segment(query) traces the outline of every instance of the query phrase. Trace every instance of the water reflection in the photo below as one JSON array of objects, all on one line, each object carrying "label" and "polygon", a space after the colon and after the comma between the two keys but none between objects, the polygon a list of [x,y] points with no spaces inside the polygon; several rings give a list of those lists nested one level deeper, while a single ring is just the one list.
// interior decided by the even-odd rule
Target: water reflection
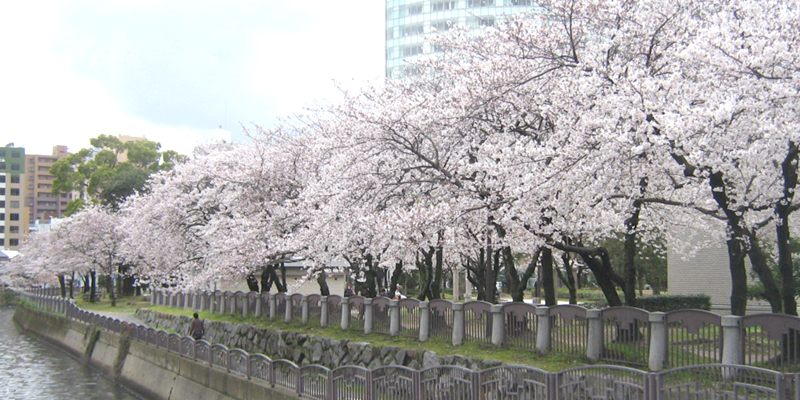
[{"label": "water reflection", "polygon": [[64,351],[21,332],[13,323],[13,308],[0,307],[0,399],[51,400],[55,399],[132,400],[141,399],[124,388],[107,379],[99,372],[72,358]]}]

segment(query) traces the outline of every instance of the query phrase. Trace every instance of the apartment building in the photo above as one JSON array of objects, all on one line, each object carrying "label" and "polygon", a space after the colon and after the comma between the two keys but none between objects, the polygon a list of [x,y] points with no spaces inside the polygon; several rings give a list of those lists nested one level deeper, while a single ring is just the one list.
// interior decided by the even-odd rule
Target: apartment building
[{"label": "apartment building", "polygon": [[49,171],[52,165],[59,160],[70,155],[66,146],[58,145],[53,147],[52,155],[26,155],[25,186],[26,194],[25,198],[28,214],[28,218],[31,223],[38,220],[45,222],[49,221],[51,217],[62,217],[66,210],[67,205],[72,198],[71,193],[52,193],[52,184],[55,177]]},{"label": "apartment building", "polygon": [[0,148],[0,249],[9,249],[14,250],[18,249],[22,238],[28,231],[29,217],[24,200],[25,188],[24,178],[25,166],[25,149],[20,147],[15,147],[12,142]]}]

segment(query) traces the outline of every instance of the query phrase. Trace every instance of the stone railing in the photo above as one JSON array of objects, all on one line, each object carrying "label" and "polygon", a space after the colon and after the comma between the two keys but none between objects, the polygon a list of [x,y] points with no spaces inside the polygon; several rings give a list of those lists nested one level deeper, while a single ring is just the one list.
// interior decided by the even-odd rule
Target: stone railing
[{"label": "stone railing", "polygon": [[355,366],[345,366],[332,369],[317,365],[299,365],[286,360],[273,360],[261,354],[250,354],[240,349],[230,349],[224,346],[139,325],[130,324],[79,309],[71,300],[41,295],[21,294],[24,300],[50,312],[63,313],[69,318],[97,325],[114,332],[130,334],[133,339],[225,372],[293,392],[302,397],[321,400],[334,399],[373,399],[404,400],[453,398],[462,400],[495,399],[609,400],[616,399],[649,400],[730,399],[736,398],[800,400],[800,374],[792,374],[748,366],[727,364],[707,364],[676,368],[659,372],[649,372],[621,366],[598,365],[580,367],[558,372],[549,372],[533,367],[508,365],[477,371],[455,366],[440,366],[416,370],[401,366],[388,366],[371,369]]},{"label": "stone railing", "polygon": [[444,341],[456,346],[466,343],[485,343],[501,347],[546,353],[555,352],[586,356],[590,362],[609,362],[647,368],[655,372],[668,368],[710,363],[741,364],[782,371],[797,370],[800,359],[800,318],[777,314],[760,314],[742,317],[722,316],[702,310],[683,310],[666,313],[654,312],[628,307],[592,309],[571,305],[547,307],[521,303],[492,304],[478,301],[458,303],[442,300],[427,302],[414,299],[394,300],[382,297],[375,298],[308,295],[231,292],[180,292],[156,291],[151,299],[152,304],[190,310],[255,317],[306,325],[333,326],[364,333],[414,338],[424,342],[430,340]]}]

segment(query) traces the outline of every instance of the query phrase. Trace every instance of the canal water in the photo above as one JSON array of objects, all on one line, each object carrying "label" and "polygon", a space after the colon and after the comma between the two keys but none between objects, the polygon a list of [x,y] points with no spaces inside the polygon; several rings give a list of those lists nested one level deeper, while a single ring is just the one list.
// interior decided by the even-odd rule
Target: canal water
[{"label": "canal water", "polygon": [[141,398],[108,379],[101,373],[77,360],[61,349],[26,334],[17,327],[12,320],[14,309],[9,307],[0,307],[0,399],[9,400],[65,400],[69,399],[94,400],[141,400]]}]

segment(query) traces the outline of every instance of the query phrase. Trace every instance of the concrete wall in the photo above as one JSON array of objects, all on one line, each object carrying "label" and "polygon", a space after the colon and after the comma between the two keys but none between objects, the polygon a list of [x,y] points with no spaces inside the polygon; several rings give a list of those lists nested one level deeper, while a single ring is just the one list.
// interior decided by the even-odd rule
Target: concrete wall
[{"label": "concrete wall", "polygon": [[17,306],[14,319],[22,328],[66,350],[84,362],[98,369],[148,399],[190,399],[227,400],[259,398],[279,399],[296,399],[296,394],[283,392],[211,367],[131,339],[127,336],[103,330],[94,325],[85,324],[59,316]]}]

